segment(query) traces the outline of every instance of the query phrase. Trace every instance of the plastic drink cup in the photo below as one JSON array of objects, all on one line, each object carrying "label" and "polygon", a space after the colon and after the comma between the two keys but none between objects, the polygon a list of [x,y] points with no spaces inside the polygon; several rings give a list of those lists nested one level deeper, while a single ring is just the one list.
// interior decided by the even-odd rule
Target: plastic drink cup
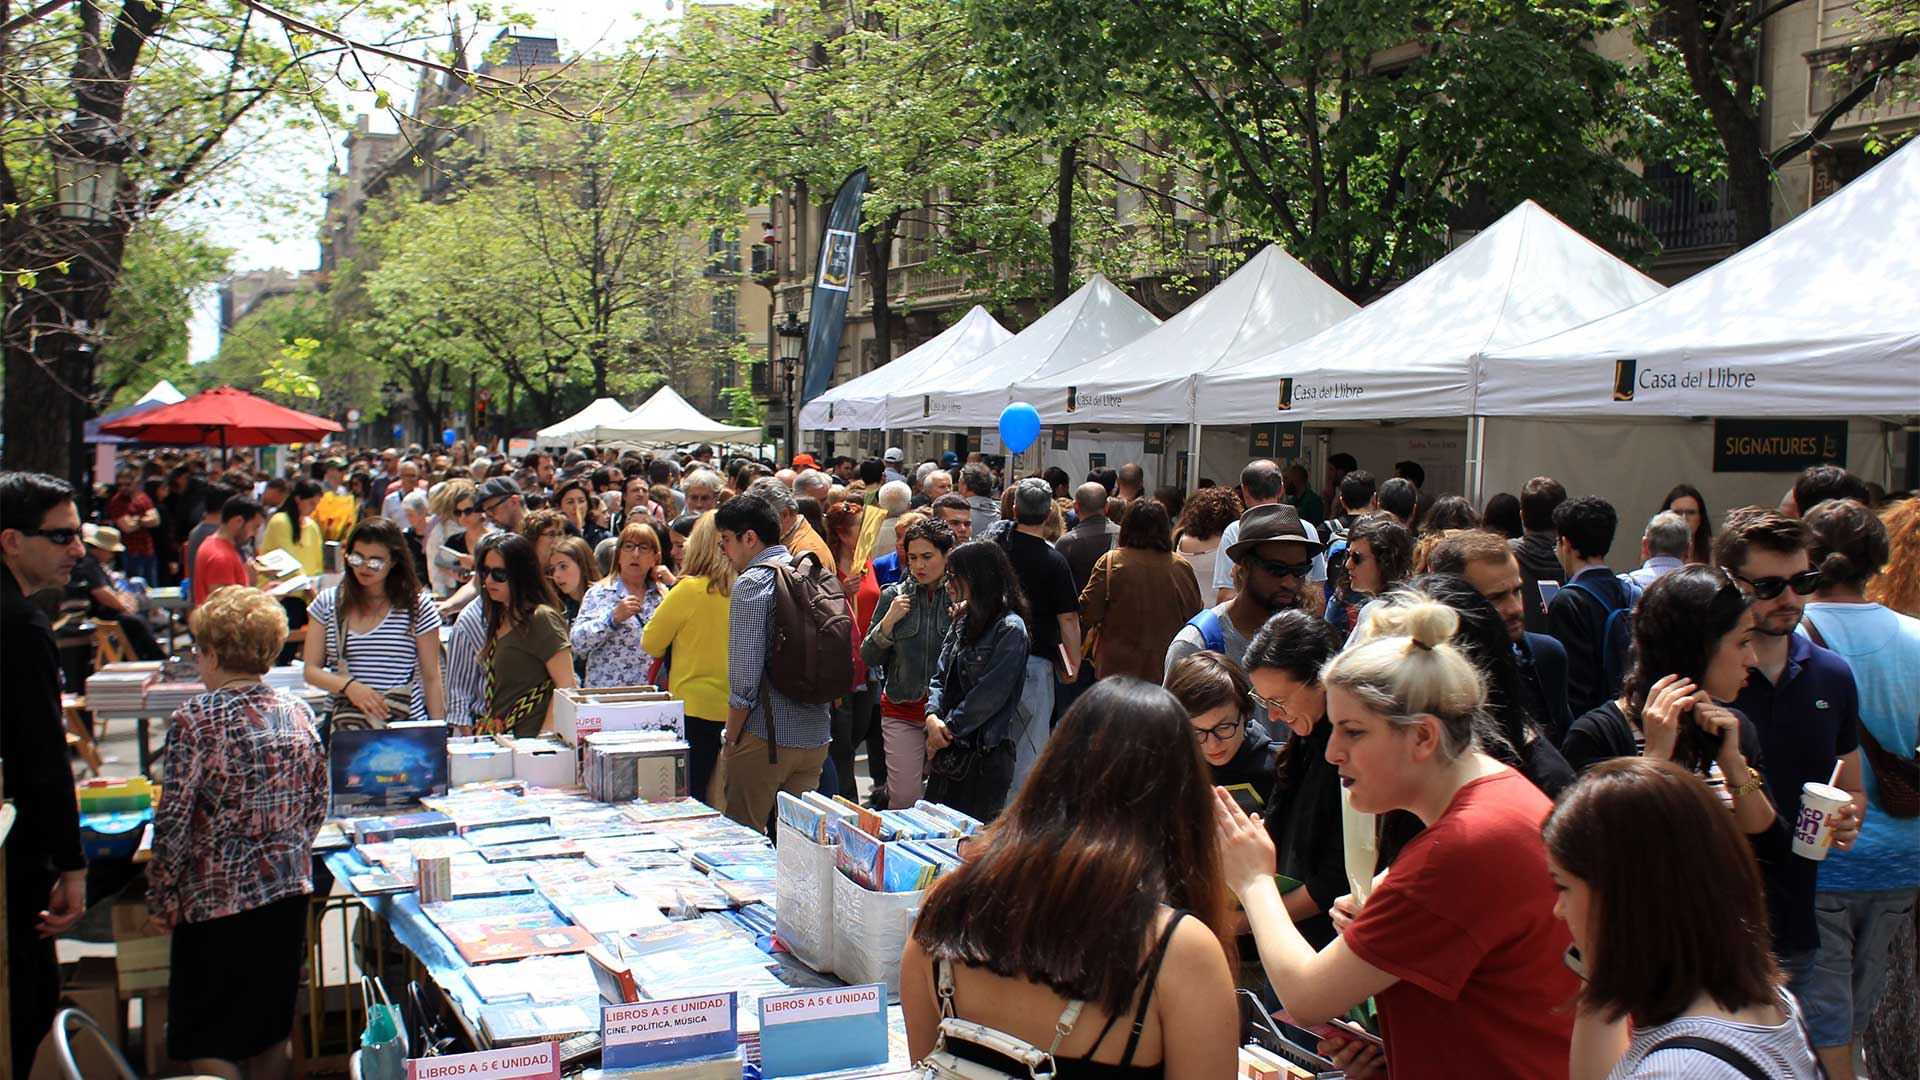
[{"label": "plastic drink cup", "polygon": [[1356,904],[1363,905],[1371,894],[1378,853],[1376,830],[1376,815],[1353,809],[1350,800],[1350,792],[1343,788],[1341,794],[1344,859],[1351,893]]},{"label": "plastic drink cup", "polygon": [[1844,790],[1826,783],[1808,782],[1803,785],[1801,800],[1794,830],[1793,849],[1796,854],[1817,861],[1823,861],[1827,856],[1831,846],[1833,820],[1837,813],[1850,802],[1850,795]]}]

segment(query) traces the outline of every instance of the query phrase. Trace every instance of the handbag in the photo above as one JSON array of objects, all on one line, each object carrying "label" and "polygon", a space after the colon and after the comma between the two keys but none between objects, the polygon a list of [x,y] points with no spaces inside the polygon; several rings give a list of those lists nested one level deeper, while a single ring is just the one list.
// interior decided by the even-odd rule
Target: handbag
[{"label": "handbag", "polygon": [[1111,613],[1111,582],[1116,567],[1114,561],[1110,560],[1104,578],[1104,596],[1103,623],[1095,626],[1084,633],[1081,644],[1082,659],[1091,660],[1098,666],[1097,654],[1104,624],[1104,618]]},{"label": "handbag", "polygon": [[[953,1005],[954,985],[950,964],[944,958],[935,961],[938,994],[942,1016],[935,1045],[915,1067],[922,1080],[1024,1080],[1042,1080],[1056,1074],[1054,1052],[1072,1031],[1084,1007],[1084,1001],[1070,1001],[1055,1023],[1053,1041],[1045,1051],[1019,1038],[987,1026],[958,1018]],[[971,1060],[954,1053],[952,1043],[963,1043],[1009,1059],[1024,1069],[1024,1074]]]},{"label": "handbag", "polygon": [[[1858,726],[1859,744],[1879,784],[1882,808],[1889,817],[1908,819],[1920,816],[1920,760],[1900,755],[1883,747],[1863,723]],[[1830,648],[1810,616],[1804,616],[1803,621],[1813,642],[1824,648]]]}]

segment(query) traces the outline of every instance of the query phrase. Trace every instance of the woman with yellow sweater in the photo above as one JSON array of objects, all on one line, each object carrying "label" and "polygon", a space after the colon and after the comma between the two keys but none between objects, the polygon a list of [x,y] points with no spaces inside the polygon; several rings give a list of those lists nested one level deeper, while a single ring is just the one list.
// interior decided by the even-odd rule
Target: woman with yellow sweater
[{"label": "woman with yellow sweater", "polygon": [[659,604],[643,631],[641,648],[649,655],[666,659],[665,684],[675,698],[685,703],[690,789],[695,796],[714,804],[709,791],[720,753],[728,707],[728,652],[730,597],[736,573],[721,549],[712,511],[701,515],[688,539],[680,578]]}]

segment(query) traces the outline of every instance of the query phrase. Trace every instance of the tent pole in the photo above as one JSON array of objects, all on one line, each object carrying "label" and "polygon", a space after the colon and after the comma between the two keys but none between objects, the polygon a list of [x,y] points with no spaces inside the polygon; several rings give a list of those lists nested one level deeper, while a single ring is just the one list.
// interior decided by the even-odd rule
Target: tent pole
[{"label": "tent pole", "polygon": [[1465,466],[1465,480],[1467,498],[1477,508],[1482,505],[1484,480],[1484,462],[1486,429],[1484,416],[1469,416]]},{"label": "tent pole", "polygon": [[1203,425],[1196,422],[1189,425],[1189,459],[1185,484],[1189,495],[1198,490],[1198,484],[1200,473],[1200,442]]}]

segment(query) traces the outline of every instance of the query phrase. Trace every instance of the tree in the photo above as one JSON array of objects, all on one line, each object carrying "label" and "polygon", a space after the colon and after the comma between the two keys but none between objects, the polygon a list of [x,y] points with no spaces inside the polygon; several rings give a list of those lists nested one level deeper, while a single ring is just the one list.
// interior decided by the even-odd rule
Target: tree
[{"label": "tree", "polygon": [[196,384],[189,355],[189,326],[193,318],[196,295],[217,282],[227,269],[231,252],[212,244],[196,231],[172,230],[155,221],[144,222],[130,234],[114,293],[113,330],[99,352],[98,399],[105,411],[129,405],[159,380],[168,379],[183,387]]},{"label": "tree", "polygon": [[1129,0],[1039,0],[1000,11],[1001,32],[1047,44],[1019,74],[1044,95],[1068,87],[1111,83],[1142,106],[1165,141],[1205,174],[1208,209],[1235,219],[1250,238],[1273,238],[1346,295],[1362,302],[1439,252],[1448,226],[1532,197],[1588,235],[1610,239],[1635,227],[1612,211],[1613,199],[1638,183],[1618,161],[1617,132],[1626,127],[1619,68],[1588,48],[1595,32],[1608,24],[1586,3],[1541,4],[1478,0],[1454,4],[1376,0],[1321,4],[1258,0],[1178,0],[1146,6]]},{"label": "tree", "polygon": [[1725,175],[1738,245],[1751,244],[1771,231],[1773,183],[1777,170],[1820,144],[1838,121],[1882,87],[1883,82],[1911,70],[1920,51],[1920,20],[1907,0],[1866,0],[1858,5],[1859,24],[1868,33],[1831,74],[1838,85],[1830,103],[1803,132],[1770,150],[1761,120],[1760,37],[1767,22],[1783,12],[1805,4],[1798,0],[1651,0],[1639,39],[1654,81],[1683,85],[1718,141],[1710,155],[1683,161],[1701,175]]}]

